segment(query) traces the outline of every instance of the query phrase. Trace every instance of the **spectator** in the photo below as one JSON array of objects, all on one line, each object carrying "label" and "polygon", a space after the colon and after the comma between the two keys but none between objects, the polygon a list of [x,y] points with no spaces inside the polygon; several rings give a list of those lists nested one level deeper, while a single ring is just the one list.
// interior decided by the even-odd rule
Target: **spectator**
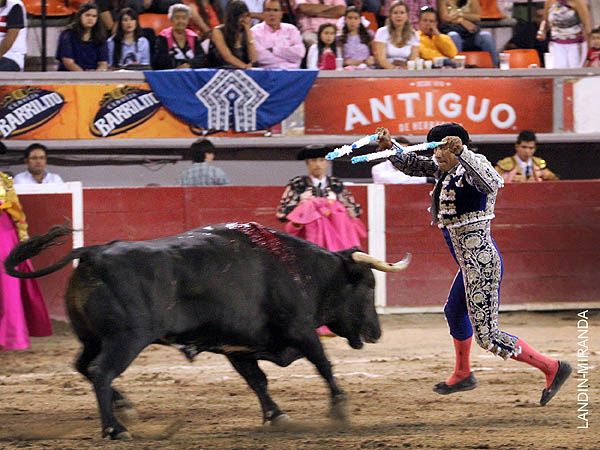
[{"label": "spectator", "polygon": [[231,0],[227,8],[224,25],[217,27],[213,30],[208,52],[208,65],[211,67],[217,67],[228,66],[241,69],[250,69],[257,59],[257,54],[250,29],[250,14],[245,3],[239,0]]},{"label": "spectator", "polygon": [[[434,57],[443,57],[448,60],[452,60],[457,53],[456,47],[452,39],[448,36],[439,32],[438,27],[438,15],[436,10],[430,7],[423,7],[419,13],[419,29],[418,33],[420,45],[419,50],[420,57],[424,59],[433,61]],[[445,64],[451,64],[452,61],[446,61]]]},{"label": "spectator", "polygon": [[243,0],[247,6],[249,10],[251,19],[251,27],[257,24],[265,19],[264,12],[264,0]]},{"label": "spectator", "polygon": [[582,67],[586,57],[586,38],[589,34],[591,29],[587,6],[584,0],[546,0],[544,8],[544,19],[541,23],[536,37],[540,40],[545,40],[549,27],[550,35],[549,51],[553,56],[553,68],[573,68]]},{"label": "spectator", "polygon": [[21,0],[0,0],[0,72],[11,71],[22,71],[24,67],[24,59],[27,51],[26,30],[27,21],[25,8]]},{"label": "spectator", "polygon": [[362,24],[359,10],[354,5],[347,8],[344,18],[345,19],[340,40],[344,62],[344,66],[350,66],[356,68],[366,68],[374,66],[375,60],[372,54],[372,47],[371,49],[373,35],[372,30],[369,30]]},{"label": "spectator", "polygon": [[439,31],[451,37],[454,42],[458,52],[467,51],[485,51],[491,54],[494,66],[498,67],[498,54],[493,37],[489,32],[480,30],[478,23],[480,20],[480,12],[481,10],[479,0],[439,0],[439,5],[438,10],[440,15],[441,23]]},{"label": "spectator", "polygon": [[[415,30],[418,26],[419,20],[419,12],[421,8],[428,7],[436,7],[436,0],[405,0],[409,13],[409,20],[411,25]],[[384,0],[383,5],[379,13],[380,17],[387,19],[389,16],[389,11],[392,3],[393,3],[397,0]]]},{"label": "spectator", "polygon": [[220,25],[223,20],[223,13],[220,2],[219,0],[187,0],[185,3],[190,7],[191,13],[191,23],[189,27],[203,38],[208,38],[210,31]]},{"label": "spectator", "polygon": [[221,169],[210,164],[214,159],[215,155],[215,147],[209,139],[200,139],[192,144],[190,148],[190,154],[194,164],[190,167],[184,170],[179,176],[176,183],[178,185],[191,186],[230,185],[228,175]]},{"label": "spectator", "polygon": [[[390,184],[414,184],[435,183],[435,178],[423,176],[410,176],[399,170],[388,160],[372,166],[371,171],[373,180],[373,183]],[[409,144],[409,140],[402,136],[395,137],[395,139],[398,144]]]},{"label": "spectator", "polygon": [[[52,332],[52,325],[40,290],[35,279],[27,279],[21,280],[7,275],[4,270],[0,270],[0,352],[11,350],[21,350],[30,347],[29,336],[50,336]],[[12,179],[0,171],[0,261],[2,265],[10,252],[19,242],[28,239],[27,225],[26,218],[14,189]],[[16,269],[25,272],[34,272],[31,263],[28,259]]]},{"label": "spectator", "polygon": [[495,167],[499,174],[503,176],[505,182],[534,182],[554,180],[559,179],[556,175],[548,169],[545,160],[534,156],[536,149],[536,137],[533,131],[528,130],[524,130],[519,133],[515,147],[516,151],[515,155],[500,160]]},{"label": "spectator", "polygon": [[130,0],[97,0],[93,3],[97,4],[99,19],[102,22],[109,35],[114,34],[117,30],[119,12],[130,5]]},{"label": "spectator", "polygon": [[107,70],[108,54],[106,38],[106,31],[103,24],[98,19],[98,7],[93,3],[84,3],[79,9],[71,26],[60,34],[56,56],[59,62],[58,71],[103,71]]},{"label": "spectator", "polygon": [[403,1],[395,1],[390,7],[389,16],[386,22],[386,26],[379,28],[376,34],[374,45],[376,62],[381,68],[385,69],[406,68],[406,64],[407,60],[416,60],[419,55],[419,40],[408,19],[408,7]]},{"label": "spectator", "polygon": [[[346,9],[346,13],[350,7],[354,8],[359,11],[360,19],[365,28],[369,28],[371,22],[363,16],[361,11],[363,10],[363,4],[362,0],[350,0]],[[340,36],[346,20],[345,15],[338,19],[336,23],[337,31],[337,35]],[[378,0],[373,1],[378,2]]]},{"label": "spectator", "polygon": [[308,51],[307,60],[306,64],[308,69],[331,70],[336,70],[336,61],[337,49],[335,40],[336,38],[336,26],[331,23],[326,23],[321,25],[320,26],[318,32],[318,42],[310,47]]},{"label": "spectator", "polygon": [[346,0],[347,8],[352,6],[357,8],[359,12],[366,11],[371,12],[378,16],[382,8],[382,4],[381,0]]},{"label": "spectator", "polygon": [[331,149],[321,145],[310,145],[301,150],[298,155],[298,160],[305,160],[309,175],[293,177],[287,185],[283,194],[276,213],[277,219],[286,223],[286,231],[315,243],[333,251],[360,245],[359,237],[364,234],[364,227],[360,221],[356,220],[362,213],[361,207],[356,202],[353,196],[344,186],[341,180],[335,177],[331,177],[326,175],[328,162],[324,157]]},{"label": "spectator", "polygon": [[173,25],[162,30],[157,38],[154,61],[155,69],[173,69],[196,68],[204,67],[206,63],[205,55],[198,36],[195,32],[187,28],[191,15],[189,7],[183,4],[175,4],[170,7],[168,16]]},{"label": "spectator", "polygon": [[[505,47],[506,50],[518,49],[535,49],[538,53],[542,67],[544,64],[544,53],[548,52],[548,47],[549,39],[547,38],[541,41],[536,39],[536,34],[544,16],[543,6],[539,7],[536,7],[532,16],[532,22],[525,20],[518,20],[513,32],[512,38],[507,43]],[[536,2],[534,5],[538,5]]]},{"label": "spectator", "polygon": [[296,16],[302,36],[303,42],[307,48],[317,43],[318,39],[318,31],[321,25],[327,23],[335,23],[339,18],[343,16],[346,8],[346,4],[345,0],[296,0]]},{"label": "spectator", "polygon": [[253,26],[251,30],[257,55],[257,65],[262,68],[289,69],[298,69],[306,52],[306,49],[302,41],[299,30],[293,24],[282,23],[283,11],[281,0],[265,0],[263,9],[265,18],[263,22]]},{"label": "spectator", "polygon": [[590,46],[585,64],[585,67],[600,67],[600,27],[593,29],[591,35],[590,42]]},{"label": "spectator", "polygon": [[43,144],[37,143],[33,143],[26,148],[24,154],[24,161],[27,165],[27,170],[16,175],[14,179],[14,184],[37,184],[60,183],[64,183],[63,179],[57,174],[46,172],[47,156],[47,148]]},{"label": "spectator", "polygon": [[142,36],[142,30],[139,23],[137,13],[131,8],[124,8],[119,15],[117,29],[115,35],[110,38],[107,43],[109,55],[109,65],[115,69],[121,68],[131,64],[138,65],[150,65],[150,48],[148,40]]}]

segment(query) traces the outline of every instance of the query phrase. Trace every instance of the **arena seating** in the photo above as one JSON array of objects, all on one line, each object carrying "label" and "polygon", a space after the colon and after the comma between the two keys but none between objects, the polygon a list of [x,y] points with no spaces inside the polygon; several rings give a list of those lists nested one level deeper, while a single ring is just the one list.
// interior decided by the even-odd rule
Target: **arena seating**
[{"label": "arena seating", "polygon": [[466,56],[466,60],[465,62],[467,66],[476,66],[479,68],[494,68],[494,65],[491,56],[489,52],[481,51],[464,51],[457,54]]},{"label": "arena seating", "polygon": [[139,16],[139,20],[141,28],[152,28],[157,35],[165,28],[169,27],[172,25],[167,15],[165,14],[144,13]]},{"label": "arena seating", "polygon": [[361,13],[361,16],[368,20],[370,23],[368,29],[372,30],[374,33],[377,32],[378,26],[377,18],[374,12],[365,11]]},{"label": "arena seating", "polygon": [[505,17],[498,9],[497,0],[480,0],[481,12],[481,19],[501,19]]},{"label": "arena seating", "polygon": [[527,68],[534,63],[537,67],[541,67],[541,64],[538,52],[534,49],[516,49],[504,51],[510,55],[510,68]]},{"label": "arena seating", "polygon": [[[46,0],[46,15],[52,17],[69,16],[75,13],[77,9],[70,6],[66,6],[62,0]],[[42,0],[23,0],[27,13],[33,16],[42,16]]]}]

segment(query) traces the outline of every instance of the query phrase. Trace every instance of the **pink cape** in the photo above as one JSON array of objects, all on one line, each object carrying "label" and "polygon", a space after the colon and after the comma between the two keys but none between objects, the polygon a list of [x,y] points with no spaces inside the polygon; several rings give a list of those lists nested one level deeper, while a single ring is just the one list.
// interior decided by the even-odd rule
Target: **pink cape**
[{"label": "pink cape", "polygon": [[[286,232],[314,243],[332,251],[337,251],[360,246],[360,237],[366,237],[366,229],[360,220],[349,216],[345,207],[338,201],[320,197],[312,197],[301,202],[287,217],[289,221],[284,228]],[[295,227],[292,223],[300,224],[302,227]]]},{"label": "pink cape", "polygon": [[[30,345],[29,336],[42,337],[52,335],[52,325],[41,292],[37,283],[34,279],[19,279],[7,275],[4,270],[4,262],[11,249],[18,244],[17,233],[11,218],[8,213],[0,210],[0,351],[26,349]],[[28,260],[18,266],[17,269],[24,272],[33,272],[32,263]]]}]

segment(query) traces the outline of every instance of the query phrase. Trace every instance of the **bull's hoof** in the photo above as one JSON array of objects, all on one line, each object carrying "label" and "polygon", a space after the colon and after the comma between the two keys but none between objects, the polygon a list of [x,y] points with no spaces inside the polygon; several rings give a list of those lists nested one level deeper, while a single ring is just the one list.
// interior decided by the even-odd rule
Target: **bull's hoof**
[{"label": "bull's hoof", "polygon": [[347,398],[345,394],[341,394],[333,398],[329,415],[331,419],[337,422],[347,422],[348,418],[348,403]]},{"label": "bull's hoof", "polygon": [[123,429],[120,431],[116,430],[112,427],[108,427],[103,430],[102,435],[103,438],[109,436],[111,440],[119,440],[128,441],[132,440],[132,436],[127,430],[121,427]]},{"label": "bull's hoof", "polygon": [[283,428],[287,426],[292,423],[292,421],[288,414],[284,413],[282,413],[282,414],[275,417],[270,420],[270,422],[271,426],[279,428]]}]

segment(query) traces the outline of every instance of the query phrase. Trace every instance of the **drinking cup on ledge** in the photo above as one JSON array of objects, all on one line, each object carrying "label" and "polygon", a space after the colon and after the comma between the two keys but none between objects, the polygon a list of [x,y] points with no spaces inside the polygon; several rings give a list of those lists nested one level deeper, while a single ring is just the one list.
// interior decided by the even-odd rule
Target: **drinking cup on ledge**
[{"label": "drinking cup on ledge", "polygon": [[416,61],[416,69],[419,70],[423,70],[424,66],[424,60],[420,58],[419,57]]},{"label": "drinking cup on ledge", "polygon": [[414,60],[408,60],[407,63],[407,69],[410,70],[415,70],[416,66],[416,64]]},{"label": "drinking cup on ledge", "polygon": [[454,59],[455,64],[457,69],[463,69],[465,68],[466,60],[466,56],[464,55],[456,55]]},{"label": "drinking cup on ledge", "polygon": [[550,53],[544,53],[544,64],[546,69],[553,69],[554,67],[554,59],[552,54]]},{"label": "drinking cup on ledge", "polygon": [[436,68],[442,68],[444,63],[444,57],[434,57],[433,60],[433,66]]},{"label": "drinking cup on ledge", "polygon": [[500,53],[500,69],[503,70],[509,70],[510,68],[510,54],[508,53]]},{"label": "drinking cup on ledge", "polygon": [[424,63],[424,68],[427,69],[432,69],[433,63],[431,60],[425,60]]}]

